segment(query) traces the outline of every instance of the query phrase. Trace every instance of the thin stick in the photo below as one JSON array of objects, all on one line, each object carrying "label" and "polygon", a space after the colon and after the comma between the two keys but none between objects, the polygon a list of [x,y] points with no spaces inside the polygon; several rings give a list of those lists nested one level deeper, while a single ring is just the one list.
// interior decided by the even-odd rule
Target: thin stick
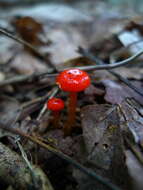
[{"label": "thin stick", "polygon": [[[46,104],[48,103],[45,103],[43,107],[36,120],[39,121],[42,117],[47,109],[47,105]],[[58,92],[59,88],[58,87],[54,87],[56,88],[52,89],[52,91],[48,98],[49,99],[55,96]]]},{"label": "thin stick", "polygon": [[[113,63],[108,65],[107,64],[95,66],[79,67],[78,68],[82,69],[80,70],[84,70],[88,71],[96,69],[96,70],[100,70],[107,69],[107,70],[115,68],[120,67],[129,63],[133,61],[141,55],[143,54],[143,50],[140,50],[139,52],[132,56],[122,61]],[[8,37],[15,40],[16,41],[28,47],[36,53],[40,58],[45,59],[45,56],[40,53],[37,49],[27,42],[21,39],[16,36],[13,35],[1,28],[0,27],[0,32],[7,36]],[[50,64],[51,67],[56,71],[57,71],[56,67],[52,64]],[[83,49],[79,47],[78,52],[81,53],[81,49]]]},{"label": "thin stick", "polygon": [[98,181],[104,185],[108,188],[112,190],[122,190],[115,185],[111,183],[106,179],[96,174],[95,172],[90,170],[91,169],[88,169],[66,155],[60,151],[49,145],[34,137],[24,133],[18,129],[15,129],[11,127],[7,127],[7,126],[1,123],[0,124],[0,128],[6,130],[10,132],[24,137],[33,142],[46,149],[57,156],[65,160],[70,164],[71,164],[78,169],[94,179]]},{"label": "thin stick", "polygon": [[20,139],[16,140],[16,144],[17,144],[20,150],[22,157],[27,165],[30,171],[32,178],[34,186],[34,187],[38,187],[38,182],[35,174],[32,166],[28,159],[26,154],[22,146],[19,141],[19,140]]},{"label": "thin stick", "polygon": [[[117,62],[110,64],[106,65],[108,64],[97,65],[87,66],[80,67],[76,67],[82,70],[90,71],[95,70],[108,70],[123,66],[124,66],[138,58],[139,56],[143,54],[143,50],[140,50],[139,52],[132,56],[122,61]],[[81,55],[83,52],[83,48],[79,47],[78,51]],[[93,58],[92,60],[94,60]],[[86,57],[86,54],[85,55]]]},{"label": "thin stick", "polygon": [[126,51],[134,45],[138,44],[137,45],[139,44],[137,43],[141,43],[143,40],[143,39],[141,40],[142,39],[135,41],[131,43],[126,46],[124,46],[119,49],[114,51],[110,56],[110,63],[112,63],[116,60],[115,59],[114,57],[121,52],[125,51],[124,52]]},{"label": "thin stick", "polygon": [[40,73],[36,73],[28,75],[24,75],[13,77],[9,79],[3,80],[5,81],[0,82],[0,87],[2,87],[6,85],[10,85],[23,82],[30,82],[34,81],[38,78],[39,80],[39,78],[43,78],[44,76],[49,77],[54,77],[58,75],[56,74],[49,74],[49,71],[45,71],[47,72]]},{"label": "thin stick", "polygon": [[53,64],[48,60],[46,56],[40,53],[37,49],[38,48],[36,48],[26,41],[18,37],[13,35],[2,28],[0,26],[0,33],[1,33],[10,38],[29,48],[36,54],[34,55],[37,55],[40,59],[45,60],[50,67],[54,69],[52,70],[57,72],[57,69],[54,64]]},{"label": "thin stick", "polygon": [[[109,71],[111,70],[107,71],[109,72],[125,84],[130,88],[140,95],[141,96],[143,96],[143,93],[137,88],[127,79],[126,79],[117,73],[113,71]],[[93,55],[89,52],[85,50],[82,48],[80,48],[80,53],[84,56],[90,59],[95,62],[96,62],[101,65],[105,65],[105,63],[100,59]]]},{"label": "thin stick", "polygon": [[109,71],[110,73],[116,77],[130,88],[136,92],[138,94],[143,97],[143,93],[137,88],[127,79],[126,79],[120,75],[115,72],[111,71]]},{"label": "thin stick", "polygon": [[22,146],[19,141],[19,140],[20,139],[16,140],[16,144],[17,144],[20,150],[22,156],[24,160],[31,172],[32,173],[33,173],[33,169],[30,163],[24,150]]},{"label": "thin stick", "polygon": [[[82,70],[88,71],[97,70],[108,70],[120,67],[126,65],[131,62],[133,61],[141,55],[143,54],[143,50],[140,51],[134,55],[130,57],[129,58],[119,62],[117,62],[110,64],[94,65],[90,66],[78,67],[75,68],[78,68]],[[19,82],[25,82],[29,80],[33,77],[34,80],[34,76],[32,75],[33,76],[26,75],[28,76],[21,76],[5,80],[1,82],[0,83],[0,87],[5,85],[18,83]],[[36,77],[40,77],[40,75],[45,75],[45,77],[53,76],[53,77],[57,75],[58,73],[53,74],[49,75],[48,76],[49,72],[44,72],[42,73],[38,73],[37,72]],[[79,47],[78,51],[81,55],[83,53],[82,50],[84,50],[80,47]],[[90,57],[91,60],[95,61],[95,58]],[[88,55],[85,54],[83,55],[88,57]],[[63,70],[64,69],[60,70],[59,71],[59,72]],[[1,30],[0,28],[0,32],[2,32]],[[64,68],[67,69],[69,68]]]},{"label": "thin stick", "polygon": [[36,111],[36,110],[40,110],[39,109],[45,102],[49,97],[54,90],[56,90],[56,87],[51,90],[45,95],[41,97],[36,98],[30,101],[26,102],[21,105],[21,113],[18,119],[19,120],[23,119],[24,118],[28,115]]}]

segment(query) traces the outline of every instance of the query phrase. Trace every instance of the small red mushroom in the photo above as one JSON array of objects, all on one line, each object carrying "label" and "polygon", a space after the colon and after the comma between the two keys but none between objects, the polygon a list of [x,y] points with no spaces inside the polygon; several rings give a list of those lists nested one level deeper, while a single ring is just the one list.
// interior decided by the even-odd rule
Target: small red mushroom
[{"label": "small red mushroom", "polygon": [[47,103],[47,108],[52,111],[54,116],[53,121],[53,126],[56,127],[57,127],[60,117],[60,112],[64,107],[64,101],[63,100],[59,98],[53,98],[55,97],[51,98],[50,98]]},{"label": "small red mushroom", "polygon": [[69,103],[68,110],[69,114],[68,119],[64,127],[64,131],[65,135],[69,135],[71,132],[72,127],[75,121],[76,106],[77,100],[77,93],[84,90],[85,89],[90,85],[90,79],[89,75],[85,72],[79,69],[73,68],[71,69],[69,69],[65,70],[59,74],[56,81],[60,88],[64,91],[66,91],[70,93],[69,96]]}]

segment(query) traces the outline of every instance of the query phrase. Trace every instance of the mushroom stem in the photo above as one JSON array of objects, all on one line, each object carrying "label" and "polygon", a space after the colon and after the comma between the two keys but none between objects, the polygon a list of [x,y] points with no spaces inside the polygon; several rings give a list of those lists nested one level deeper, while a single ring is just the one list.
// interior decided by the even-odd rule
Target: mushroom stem
[{"label": "mushroom stem", "polygon": [[59,125],[58,127],[60,118],[60,112],[58,111],[53,111],[53,121],[52,121],[54,128],[59,128]]},{"label": "mushroom stem", "polygon": [[64,131],[65,136],[66,136],[70,135],[72,128],[75,122],[76,111],[77,99],[77,92],[70,92],[69,97],[68,113],[68,118],[66,123],[65,124],[63,129]]}]

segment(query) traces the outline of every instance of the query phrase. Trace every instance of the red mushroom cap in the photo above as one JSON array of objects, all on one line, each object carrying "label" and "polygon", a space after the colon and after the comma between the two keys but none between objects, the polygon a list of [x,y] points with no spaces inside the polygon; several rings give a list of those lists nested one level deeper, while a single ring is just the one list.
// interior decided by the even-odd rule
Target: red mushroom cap
[{"label": "red mushroom cap", "polygon": [[63,91],[76,92],[82,91],[90,85],[90,79],[89,75],[85,72],[79,69],[76,69],[72,68],[74,69],[69,69],[65,70],[59,74],[56,81],[59,86]]},{"label": "red mushroom cap", "polygon": [[63,109],[64,107],[64,101],[62,99],[58,98],[50,98],[47,103],[47,108],[50,110],[55,111],[59,111]]}]

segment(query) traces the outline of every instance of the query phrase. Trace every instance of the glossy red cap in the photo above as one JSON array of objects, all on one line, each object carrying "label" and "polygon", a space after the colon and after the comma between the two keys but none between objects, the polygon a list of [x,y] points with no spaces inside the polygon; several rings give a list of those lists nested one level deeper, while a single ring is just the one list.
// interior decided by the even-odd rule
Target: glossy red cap
[{"label": "glossy red cap", "polygon": [[56,81],[59,86],[63,91],[76,92],[82,91],[90,85],[90,79],[89,75],[85,72],[79,69],[76,69],[72,68],[74,69],[69,69],[65,70],[59,74]]},{"label": "glossy red cap", "polygon": [[50,98],[47,103],[47,108],[50,110],[55,111],[59,111],[63,109],[64,107],[64,101],[62,99],[58,98]]}]

